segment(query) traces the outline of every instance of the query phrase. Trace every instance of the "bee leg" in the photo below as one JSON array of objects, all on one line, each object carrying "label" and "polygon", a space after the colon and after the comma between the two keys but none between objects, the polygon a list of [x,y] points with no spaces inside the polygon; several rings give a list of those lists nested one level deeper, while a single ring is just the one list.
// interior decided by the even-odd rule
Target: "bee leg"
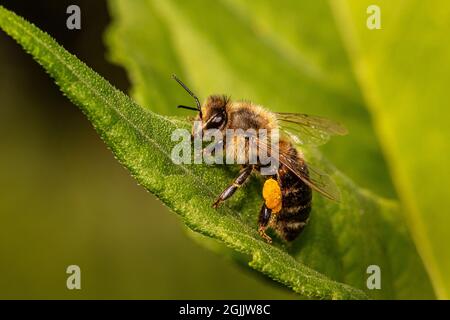
[{"label": "bee leg", "polygon": [[251,173],[253,169],[253,166],[249,165],[243,168],[240,172],[238,176],[233,182],[232,184],[225,189],[213,204],[213,207],[216,208],[218,207],[220,203],[226,200],[231,197],[240,186],[249,178]]},{"label": "bee leg", "polygon": [[259,222],[259,226],[258,231],[262,238],[263,238],[269,243],[273,242],[272,241],[272,240],[265,232],[269,224],[272,214],[272,210],[268,208],[267,207],[265,203],[264,203],[261,208],[258,221]]}]

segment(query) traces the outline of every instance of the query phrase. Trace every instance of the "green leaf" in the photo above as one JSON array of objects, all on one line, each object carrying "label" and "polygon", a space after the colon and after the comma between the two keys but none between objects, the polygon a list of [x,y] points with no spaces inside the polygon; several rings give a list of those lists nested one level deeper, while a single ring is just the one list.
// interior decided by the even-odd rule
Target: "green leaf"
[{"label": "green leaf", "polygon": [[447,245],[450,241],[450,234],[447,229],[450,224],[448,191],[450,187],[450,170],[448,169],[450,149],[450,133],[448,126],[450,116],[448,86],[450,82],[450,65],[448,61],[450,54],[450,46],[447,40],[450,32],[450,3],[441,1],[376,1],[381,10],[381,30],[369,30],[366,26],[366,8],[375,1],[337,1],[335,7],[343,35],[353,62],[353,66],[370,109],[374,116],[375,126],[390,164],[390,168],[401,200],[404,206],[408,224],[433,283],[434,287],[439,298],[450,299],[450,252]]},{"label": "green leaf", "polygon": [[[431,297],[432,292],[421,264],[401,219],[398,205],[394,202],[382,199],[359,187],[339,172],[314,150],[305,150],[311,163],[322,163],[338,184],[342,194],[342,202],[334,203],[315,196],[311,222],[303,235],[290,246],[278,242],[271,246],[261,239],[256,231],[256,212],[261,202],[260,181],[256,179],[243,190],[226,206],[219,210],[212,209],[211,204],[217,194],[225,187],[236,172],[227,167],[199,165],[174,165],[169,157],[174,144],[170,137],[174,129],[187,126],[185,122],[161,116],[141,107],[60,46],[49,36],[13,13],[0,6],[0,27],[20,44],[55,80],[65,95],[84,112],[117,158],[131,173],[140,184],[160,198],[167,206],[180,215],[184,222],[193,230],[218,240],[237,251],[247,256],[251,267],[280,282],[306,297],[332,299],[364,299],[369,295],[374,298]],[[383,290],[362,292],[366,284],[366,267],[371,264],[377,264],[383,269]]]}]

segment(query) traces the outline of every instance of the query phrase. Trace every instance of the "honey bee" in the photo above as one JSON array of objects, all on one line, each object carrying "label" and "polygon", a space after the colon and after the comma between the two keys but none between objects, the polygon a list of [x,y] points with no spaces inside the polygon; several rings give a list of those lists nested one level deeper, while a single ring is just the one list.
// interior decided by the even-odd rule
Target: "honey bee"
[{"label": "honey bee", "polygon": [[[199,112],[196,119],[202,123],[201,130],[216,129],[224,132],[228,129],[258,129],[263,128],[269,131],[279,129],[281,133],[277,149],[279,165],[275,175],[267,176],[263,187],[262,194],[264,201],[260,210],[258,221],[258,232],[267,242],[272,243],[272,238],[265,233],[269,227],[280,237],[288,242],[294,240],[302,231],[308,222],[312,204],[312,190],[316,191],[327,198],[335,201],[339,201],[339,191],[329,176],[307,164],[302,153],[302,145],[320,145],[327,142],[331,136],[348,134],[346,128],[338,123],[322,117],[293,113],[282,113],[272,112],[251,102],[243,101],[232,101],[225,95],[210,95],[202,106],[196,95],[176,76],[171,76],[193,97],[196,103],[196,107],[182,106],[177,107]],[[213,204],[214,209],[218,207],[222,202],[230,198],[247,180],[253,172],[257,172],[260,167],[259,163],[255,165],[244,163],[236,178],[219,196]],[[260,144],[264,143],[260,140],[256,141]]]}]

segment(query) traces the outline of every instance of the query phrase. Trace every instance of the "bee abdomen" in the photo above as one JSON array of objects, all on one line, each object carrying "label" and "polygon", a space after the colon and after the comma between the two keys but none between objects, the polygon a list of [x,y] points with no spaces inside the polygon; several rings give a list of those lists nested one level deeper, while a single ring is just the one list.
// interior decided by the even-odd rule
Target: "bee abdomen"
[{"label": "bee abdomen", "polygon": [[283,209],[283,210],[277,217],[277,230],[281,237],[288,241],[292,241],[302,232],[304,228],[307,224],[309,219],[309,214],[311,210],[311,203],[309,203],[304,206],[301,206]]},{"label": "bee abdomen", "polygon": [[276,228],[280,236],[288,241],[292,241],[299,235],[306,225],[308,221],[311,209],[312,191],[310,187],[308,186],[290,171],[280,171],[279,176],[282,192],[282,211],[277,215],[276,224]]}]

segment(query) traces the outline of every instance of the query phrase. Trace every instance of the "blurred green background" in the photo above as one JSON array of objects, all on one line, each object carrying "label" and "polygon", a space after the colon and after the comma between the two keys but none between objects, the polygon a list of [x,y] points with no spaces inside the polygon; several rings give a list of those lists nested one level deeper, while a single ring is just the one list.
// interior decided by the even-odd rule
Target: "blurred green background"
[{"label": "blurred green background", "polygon": [[[39,66],[10,39],[4,33],[0,33],[0,88],[2,100],[0,111],[0,298],[149,298],[172,299],[258,298],[273,299],[295,297],[289,291],[261,278],[200,246],[190,239],[177,217],[135,182],[124,168],[118,163],[79,110],[60,94],[58,88]],[[105,1],[23,1],[2,3],[52,35],[69,50],[122,90],[127,91],[129,84],[124,71],[106,61],[102,36],[109,19]],[[78,3],[82,9],[82,31],[69,31],[65,27],[67,5]],[[82,273],[82,291],[66,289],[66,267],[72,264],[80,265]]]},{"label": "blurred green background", "polygon": [[[450,80],[450,47],[445,40],[450,32],[450,5],[448,1],[326,0],[311,1],[285,0],[278,2],[245,0],[191,1],[168,0],[40,1],[13,0],[0,2],[50,34],[67,49],[120,89],[131,94],[141,105],[163,114],[187,114],[172,107],[193,102],[168,76],[177,72],[202,98],[211,93],[228,93],[234,98],[251,99],[274,110],[318,114],[343,122],[350,130],[350,136],[334,140],[322,148],[326,157],[359,187],[399,204],[402,224],[412,238],[438,298],[450,298],[450,223],[448,191],[450,187],[450,145],[448,84]],[[58,92],[58,88],[42,69],[9,38],[0,32],[0,86],[2,102],[0,109],[0,298],[299,298],[285,289],[196,244],[175,216],[151,195],[145,192],[116,161],[82,114]],[[65,286],[65,268],[71,264],[80,265],[82,272],[82,291],[68,291]],[[76,3],[82,8],[82,30],[70,32],[66,27],[66,7]],[[374,3],[382,7],[382,29],[373,31],[366,28],[367,6]],[[415,250],[394,255],[416,256]]]}]

